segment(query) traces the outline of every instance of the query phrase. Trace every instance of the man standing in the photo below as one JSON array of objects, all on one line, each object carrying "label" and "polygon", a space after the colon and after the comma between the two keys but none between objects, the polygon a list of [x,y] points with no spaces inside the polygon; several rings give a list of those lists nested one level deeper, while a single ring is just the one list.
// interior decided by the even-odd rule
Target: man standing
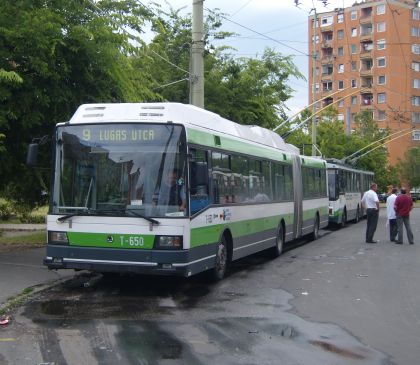
[{"label": "man standing", "polygon": [[413,235],[410,224],[409,216],[411,211],[413,207],[413,203],[411,197],[407,196],[405,188],[401,188],[401,194],[396,198],[395,203],[395,210],[397,219],[398,233],[398,239],[395,243],[399,244],[403,244],[403,223],[405,227],[407,232],[407,237],[410,244],[414,244],[414,240]]},{"label": "man standing", "polygon": [[376,243],[378,242],[372,239],[376,230],[379,214],[379,200],[376,192],[377,190],[377,183],[372,183],[369,190],[365,192],[361,201],[366,210],[367,214],[366,242],[367,243]]},{"label": "man standing", "polygon": [[391,195],[389,195],[386,201],[387,212],[387,216],[389,225],[390,241],[395,243],[397,235],[398,232],[396,215],[394,207],[397,196],[396,194],[398,190],[396,189],[398,188],[392,188],[392,190]]}]

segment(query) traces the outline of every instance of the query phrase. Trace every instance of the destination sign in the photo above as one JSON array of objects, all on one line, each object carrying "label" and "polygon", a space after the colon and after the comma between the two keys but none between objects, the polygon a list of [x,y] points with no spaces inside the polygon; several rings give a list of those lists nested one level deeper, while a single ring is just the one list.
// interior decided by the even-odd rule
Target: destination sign
[{"label": "destination sign", "polygon": [[153,141],[157,138],[159,138],[156,129],[146,129],[126,128],[116,128],[96,127],[94,128],[83,128],[82,133],[82,139],[86,141],[90,141],[92,140],[100,142],[122,142],[129,141],[127,142],[144,141]]}]

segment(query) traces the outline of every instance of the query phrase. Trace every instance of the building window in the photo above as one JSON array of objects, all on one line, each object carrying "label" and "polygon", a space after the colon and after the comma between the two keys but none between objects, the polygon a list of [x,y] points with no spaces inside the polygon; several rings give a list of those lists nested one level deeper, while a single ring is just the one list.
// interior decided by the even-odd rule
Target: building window
[{"label": "building window", "polygon": [[357,20],[357,11],[351,11],[350,16],[351,20]]},{"label": "building window", "polygon": [[385,14],[385,4],[381,4],[376,7],[376,11],[377,15],[380,15]]},{"label": "building window", "polygon": [[415,130],[417,131],[413,131],[412,134],[412,140],[416,141],[420,141],[420,130]]},{"label": "building window", "polygon": [[351,47],[351,54],[356,54],[357,52],[357,48],[355,44],[352,44]]},{"label": "building window", "polygon": [[384,75],[379,75],[378,78],[378,85],[382,85],[386,84],[386,76]]},{"label": "building window", "polygon": [[355,79],[351,79],[351,86],[352,88],[356,88],[357,86],[357,80]]},{"label": "building window", "polygon": [[337,21],[338,23],[342,23],[344,20],[344,15],[343,13],[339,13],[337,16]]},{"label": "building window", "polygon": [[378,110],[378,120],[385,120],[386,118],[386,112],[383,110]]},{"label": "building window", "polygon": [[420,87],[420,79],[413,79],[413,88],[419,89]]},{"label": "building window", "polygon": [[338,47],[337,52],[338,56],[343,56],[344,54],[344,48],[342,47]]},{"label": "building window", "polygon": [[416,9],[413,9],[412,14],[412,18],[415,20],[420,20],[420,11]]},{"label": "building window", "polygon": [[338,89],[344,89],[344,82],[345,81],[342,80],[338,81]]},{"label": "building window", "polygon": [[417,27],[412,27],[411,30],[411,36],[415,37],[419,37],[420,35],[420,29]]},{"label": "building window", "polygon": [[377,67],[385,67],[386,65],[386,61],[385,57],[381,57],[383,58],[377,58]]},{"label": "building window", "polygon": [[417,71],[415,72],[420,72],[420,62],[412,62],[412,70]]},{"label": "building window", "polygon": [[356,105],[357,103],[357,96],[351,96],[351,105]]},{"label": "building window", "polygon": [[331,91],[332,89],[332,82],[323,82],[323,91]]},{"label": "building window", "polygon": [[420,123],[420,112],[413,112],[412,115],[412,123]]},{"label": "building window", "polygon": [[332,25],[333,21],[333,17],[331,16],[323,16],[321,19],[321,27],[323,26],[327,26]]},{"label": "building window", "polygon": [[351,64],[351,70],[353,71],[357,71],[357,61],[352,61]]},{"label": "building window", "polygon": [[378,103],[378,104],[381,103],[385,103],[386,101],[386,93],[378,93],[377,97]]},{"label": "building window", "polygon": [[344,37],[344,30],[338,30],[337,33],[337,39],[343,39]]},{"label": "building window", "polygon": [[315,83],[315,92],[318,93],[319,91],[319,83]]},{"label": "building window", "polygon": [[353,37],[357,37],[357,28],[352,28],[351,31],[351,36]]},{"label": "building window", "polygon": [[413,96],[412,99],[412,105],[415,106],[420,106],[420,96]]},{"label": "building window", "polygon": [[385,32],[386,28],[385,22],[381,22],[377,23],[377,32]]},{"label": "building window", "polygon": [[420,54],[420,48],[419,44],[413,44],[412,47],[412,53],[415,54]]},{"label": "building window", "polygon": [[344,107],[344,100],[340,100],[338,103],[338,107]]},{"label": "building window", "polygon": [[382,50],[386,48],[386,40],[384,39],[380,39],[382,40],[378,40],[377,43],[377,48],[378,50]]},{"label": "building window", "polygon": [[338,67],[338,73],[343,73],[344,71],[344,64],[339,64]]},{"label": "building window", "polygon": [[344,115],[342,114],[338,114],[337,119],[340,121],[344,121]]}]

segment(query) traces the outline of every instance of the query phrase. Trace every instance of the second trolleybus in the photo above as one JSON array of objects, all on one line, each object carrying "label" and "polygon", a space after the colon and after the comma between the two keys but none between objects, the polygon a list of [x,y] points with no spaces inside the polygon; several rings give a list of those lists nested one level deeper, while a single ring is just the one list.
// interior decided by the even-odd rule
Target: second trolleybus
[{"label": "second trolleybus", "polygon": [[329,207],[329,222],[337,225],[345,226],[348,221],[358,222],[360,218],[364,216],[365,212],[362,206],[361,201],[364,192],[369,190],[374,178],[374,173],[370,171],[359,170],[340,161],[335,159],[327,159],[328,181]]}]

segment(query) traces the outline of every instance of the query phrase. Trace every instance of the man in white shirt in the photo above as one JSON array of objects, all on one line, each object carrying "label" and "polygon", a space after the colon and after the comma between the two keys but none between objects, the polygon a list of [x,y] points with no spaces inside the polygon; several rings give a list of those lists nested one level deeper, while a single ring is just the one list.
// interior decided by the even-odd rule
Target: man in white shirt
[{"label": "man in white shirt", "polygon": [[391,242],[395,242],[397,237],[398,229],[397,220],[395,211],[394,206],[397,195],[396,194],[398,190],[396,189],[398,188],[393,188],[391,193],[388,197],[386,201],[387,212],[387,216],[389,225],[390,239]]},{"label": "man in white shirt", "polygon": [[365,192],[361,201],[367,213],[367,218],[366,239],[366,243],[376,243],[378,242],[372,239],[376,230],[379,214],[379,200],[376,192],[377,190],[377,183],[372,183],[369,191]]}]

